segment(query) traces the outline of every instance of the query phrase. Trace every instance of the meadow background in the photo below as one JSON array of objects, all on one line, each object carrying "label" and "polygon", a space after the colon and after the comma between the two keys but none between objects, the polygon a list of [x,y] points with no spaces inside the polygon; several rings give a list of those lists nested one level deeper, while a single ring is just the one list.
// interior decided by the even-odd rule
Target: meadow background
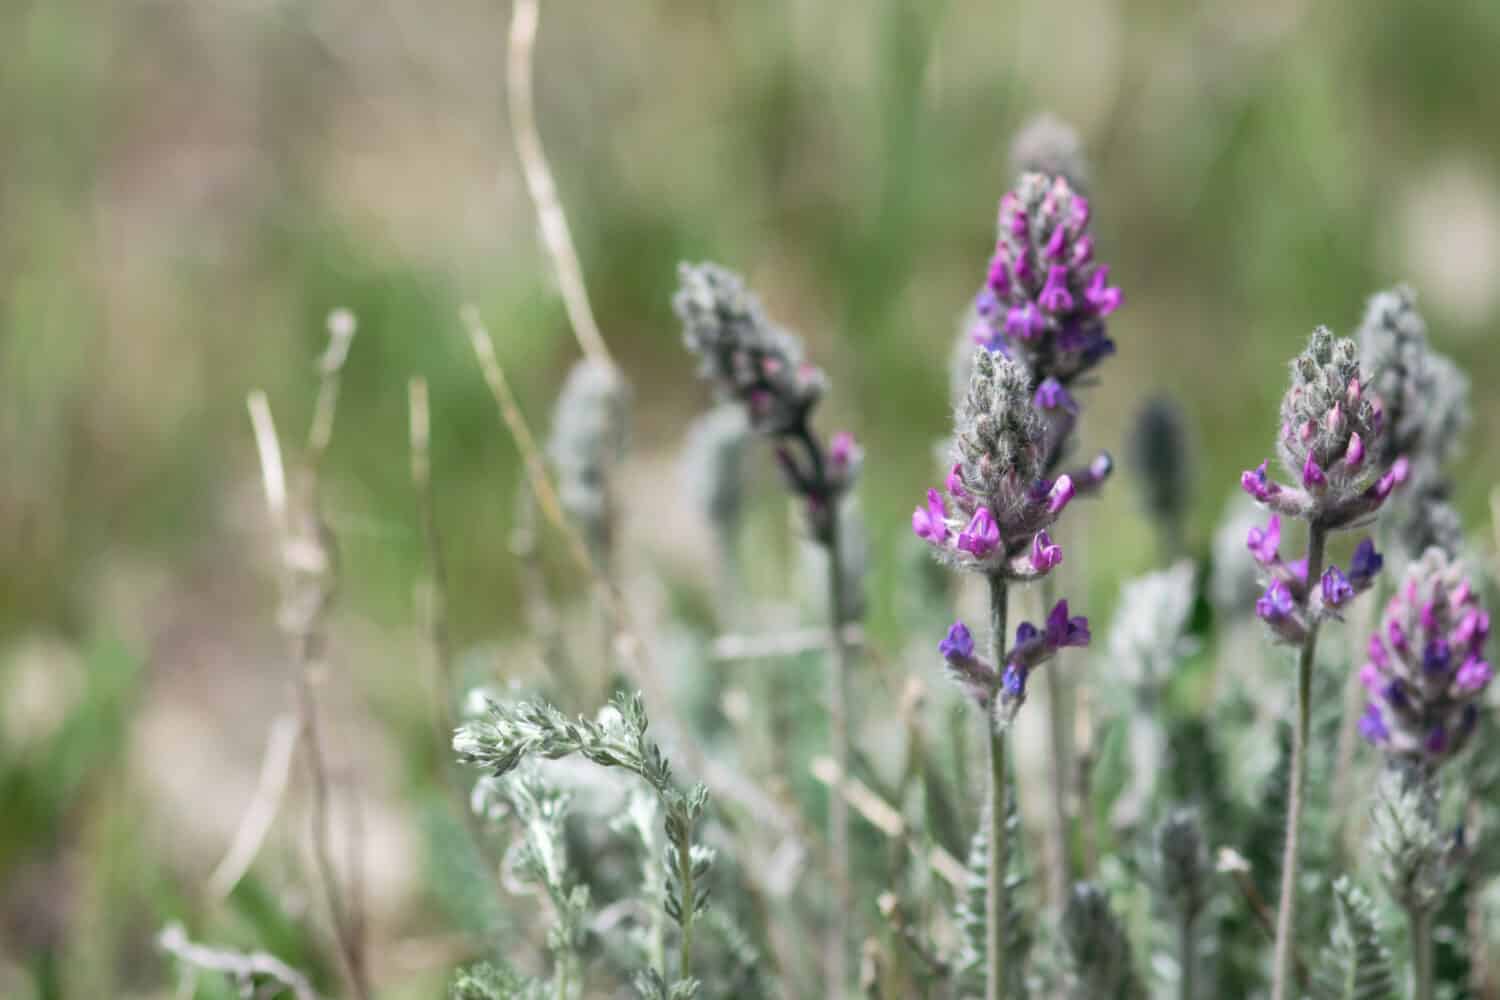
[{"label": "meadow background", "polygon": [[[250,796],[270,720],[288,706],[287,665],[274,623],[274,570],[244,395],[263,386],[289,439],[307,425],[328,310],[345,305],[360,317],[324,482],[342,563],[328,699],[342,759],[365,801],[376,964],[391,996],[430,996],[466,947],[430,870],[435,751],[412,592],[424,555],[406,461],[406,377],[422,373],[432,384],[436,499],[447,551],[453,632],[466,672],[526,675],[537,668],[523,641],[510,531],[520,467],[456,319],[461,302],[480,306],[532,422],[541,427],[577,350],[540,247],[508,134],[504,98],[505,3],[321,0],[10,0],[0,5],[0,995],[169,996],[174,981],[151,939],[173,917],[219,940],[268,943],[313,965],[295,880],[297,824],[275,836],[255,874],[222,905],[201,893]],[[1351,333],[1370,292],[1404,279],[1417,288],[1433,342],[1472,375],[1475,422],[1456,497],[1473,534],[1487,530],[1500,371],[1500,106],[1488,84],[1500,46],[1500,4],[1481,1],[967,2],[963,0],[547,0],[535,62],[539,122],[605,337],[636,388],[622,527],[642,575],[670,581],[663,601],[708,579],[706,534],[681,496],[676,459],[686,421],[706,404],[669,305],[679,259],[715,259],[742,271],[833,380],[819,425],[854,429],[867,451],[861,494],[872,540],[871,635],[898,649],[910,510],[932,470],[932,443],[948,425],[948,357],[958,317],[984,275],[1013,132],[1038,110],[1061,114],[1086,138],[1097,243],[1128,303],[1110,322],[1120,350],[1091,394],[1082,439],[1126,459],[1127,430],[1146,397],[1168,394],[1194,424],[1191,548],[1204,554],[1240,471],[1269,453],[1286,362],[1318,322]],[[1126,460],[1115,483],[1073,531],[1072,589],[1104,617],[1120,580],[1161,564]],[[772,563],[796,561],[792,522],[766,462],[754,514]],[[581,592],[561,556],[548,559],[561,594]],[[762,570],[762,591],[775,596],[784,573]]]}]

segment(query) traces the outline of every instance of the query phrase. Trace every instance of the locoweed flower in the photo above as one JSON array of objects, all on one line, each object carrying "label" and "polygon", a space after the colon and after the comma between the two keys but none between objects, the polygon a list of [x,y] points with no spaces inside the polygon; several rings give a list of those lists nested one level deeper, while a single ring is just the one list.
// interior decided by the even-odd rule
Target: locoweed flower
[{"label": "locoweed flower", "polygon": [[822,372],[802,359],[801,345],[795,337],[770,322],[760,304],[738,276],[712,263],[680,265],[680,285],[672,304],[683,325],[685,346],[700,358],[700,374],[712,383],[720,396],[743,405],[752,429],[776,440],[776,458],[791,491],[804,500],[813,538],[827,545],[837,530],[839,501],[852,488],[863,454],[850,434],[840,434],[825,448],[809,427],[810,415],[827,386]]},{"label": "locoweed flower", "polygon": [[979,321],[972,335],[977,344],[1021,361],[1040,383],[1049,378],[1066,387],[1115,350],[1104,320],[1122,304],[1121,291],[1108,283],[1109,267],[1094,262],[1092,238],[1088,235],[1089,205],[1064,176],[1030,172],[1000,202],[998,244],[975,306]]},{"label": "locoweed flower", "polygon": [[1277,513],[1315,523],[1326,531],[1358,526],[1374,514],[1396,486],[1407,479],[1409,464],[1405,456],[1388,459],[1375,449],[1385,429],[1382,402],[1368,390],[1353,340],[1336,338],[1324,327],[1316,329],[1306,350],[1292,362],[1292,383],[1282,401],[1278,453],[1294,484],[1282,484],[1270,478],[1266,462],[1242,474],[1241,487],[1255,499]]},{"label": "locoweed flower", "polygon": [[1341,609],[1371,586],[1384,561],[1369,538],[1363,539],[1353,553],[1348,574],[1333,563],[1325,569],[1315,589],[1309,586],[1306,560],[1283,561],[1280,554],[1281,517],[1273,513],[1265,525],[1252,524],[1246,533],[1246,547],[1266,576],[1265,590],[1255,604],[1256,612],[1278,638],[1291,643],[1299,643],[1306,637],[1309,624],[1318,616],[1337,617]]},{"label": "locoweed flower", "polygon": [[1032,402],[1027,373],[1021,365],[1001,355],[979,350],[975,357],[969,390],[957,413],[953,464],[942,492],[929,488],[924,506],[918,507],[912,517],[913,532],[931,544],[946,561],[958,567],[1019,580],[1039,578],[1062,561],[1062,551],[1045,533],[1077,492],[1073,479],[1065,474],[1054,480],[1044,478],[1043,422]]},{"label": "locoweed flower", "polygon": [[939,652],[948,667],[949,674],[970,697],[985,710],[994,712],[997,725],[1008,724],[1025,700],[1029,675],[1051,659],[1063,648],[1088,646],[1092,637],[1087,617],[1071,615],[1067,601],[1059,600],[1041,627],[1025,621],[1017,626],[1014,642],[1006,655],[1002,670],[976,654],[971,631],[961,622],[955,622],[939,645]]},{"label": "locoweed flower", "polygon": [[1402,584],[1388,604],[1379,629],[1370,637],[1367,661],[1359,676],[1370,698],[1359,728],[1362,735],[1394,757],[1433,768],[1458,752],[1476,727],[1482,697],[1493,675],[1483,651],[1491,623],[1462,567],[1439,549],[1431,549],[1409,567]]}]

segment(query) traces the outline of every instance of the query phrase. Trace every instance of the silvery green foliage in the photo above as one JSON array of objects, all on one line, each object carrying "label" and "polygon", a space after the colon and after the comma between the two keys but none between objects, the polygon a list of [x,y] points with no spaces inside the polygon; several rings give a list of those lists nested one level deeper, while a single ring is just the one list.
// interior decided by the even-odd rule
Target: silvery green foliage
[{"label": "silvery green foliage", "polygon": [[1179,405],[1170,398],[1162,396],[1147,401],[1138,414],[1129,439],[1129,454],[1146,512],[1168,532],[1178,532],[1191,502],[1192,452],[1188,422]]},{"label": "silvery green foliage", "polygon": [[578,523],[592,544],[607,542],[609,527],[609,472],[623,457],[627,444],[630,401],[630,388],[618,370],[610,364],[586,359],[575,364],[566,378],[555,405],[548,454],[556,470],[559,497],[566,511]]},{"label": "silvery green foliage", "polygon": [[1414,768],[1397,765],[1386,769],[1379,782],[1372,811],[1372,850],[1379,863],[1382,878],[1392,898],[1403,907],[1416,912],[1430,912],[1440,900],[1445,884],[1445,862],[1448,844],[1437,822],[1437,788],[1435,780]]},{"label": "silvery green foliage", "polygon": [[1255,599],[1261,591],[1260,570],[1245,543],[1248,531],[1264,522],[1264,517],[1253,500],[1242,494],[1235,494],[1226,506],[1213,538],[1213,567],[1208,590],[1214,605],[1221,615],[1248,618]]},{"label": "silvery green foliage", "polygon": [[542,981],[523,976],[507,966],[484,962],[458,972],[449,990],[449,1000],[545,1000],[553,995],[549,986]]},{"label": "silvery green foliage", "polygon": [[1391,1000],[1397,995],[1396,982],[1390,955],[1381,938],[1381,928],[1376,909],[1369,896],[1349,879],[1342,876],[1333,883],[1333,894],[1336,901],[1337,919],[1330,940],[1321,953],[1311,985],[1313,1000]]},{"label": "silvery green foliage", "polygon": [[691,1000],[699,994],[701,983],[695,979],[684,979],[676,981],[669,986],[655,969],[646,969],[637,974],[633,981],[632,985],[637,995],[642,1000]]},{"label": "silvery green foliage", "polygon": [[[676,788],[669,763],[656,743],[647,737],[648,721],[642,697],[621,695],[594,720],[567,717],[547,704],[488,702],[484,716],[466,722],[454,735],[453,746],[461,761],[491,771],[495,778],[504,778],[531,756],[554,759],[578,755],[600,766],[621,768],[639,776],[654,790],[662,806],[666,839],[663,862],[666,893],[663,902],[665,912],[687,935],[695,918],[708,904],[706,877],[714,857],[710,848],[693,842],[693,833],[707,805],[707,789],[700,784],[685,793]],[[684,968],[671,988],[675,997],[678,988],[697,988]],[[538,871],[547,872],[548,854],[537,852]],[[665,983],[665,977],[654,969],[652,973]]]},{"label": "silvery green foliage", "polygon": [[1193,649],[1185,633],[1195,597],[1195,565],[1185,560],[1166,570],[1148,574],[1124,584],[1108,638],[1109,672],[1120,679],[1129,695],[1130,784],[1117,801],[1113,812],[1121,823],[1132,824],[1147,812],[1154,785],[1163,768],[1164,740],[1160,717],[1161,690],[1179,661]]},{"label": "silvery green foliage", "polygon": [[1195,599],[1196,566],[1190,561],[1184,560],[1165,570],[1147,574],[1125,583],[1121,589],[1120,601],[1112,622],[1108,643],[1111,665],[1121,678],[1133,684],[1151,684],[1165,680],[1176,663],[1193,649],[1185,634]]},{"label": "silvery green foliage", "polygon": [[1090,171],[1082,140],[1074,127],[1054,114],[1045,112],[1030,119],[1015,135],[1010,150],[1010,161],[1013,174],[1039,173],[1050,177],[1063,176],[1074,190],[1087,191]]},{"label": "silvery green foliage", "polygon": [[1191,922],[1201,913],[1209,898],[1211,871],[1198,813],[1194,808],[1172,810],[1157,828],[1156,843],[1159,884],[1165,901],[1178,918]]},{"label": "silvery green foliage", "polygon": [[[958,951],[952,963],[953,973],[961,989],[983,989],[987,968],[987,923],[986,903],[989,862],[989,807],[987,803],[971,842],[966,862],[967,888],[959,897],[954,915],[960,934]],[[1006,951],[1006,996],[1022,1000],[1029,995],[1025,969],[1033,941],[1031,930],[1018,898],[1025,879],[1019,872],[1013,853],[1011,871],[1004,886],[1008,899],[1005,909],[1009,917],[1004,943]],[[1020,830],[1020,820],[1012,797],[1006,821],[1009,843],[1017,843]]]},{"label": "silvery green foliage", "polygon": [[734,405],[719,405],[696,418],[689,427],[682,455],[683,476],[690,495],[707,520],[725,537],[735,537],[745,499],[745,468],[751,435],[744,409]]},{"label": "silvery green foliage", "polygon": [[1074,885],[1063,911],[1060,929],[1068,960],[1068,996],[1074,1000],[1094,1000],[1139,998],[1144,995],[1133,970],[1130,945],[1118,920],[1110,907],[1107,893],[1096,885],[1084,882]]}]

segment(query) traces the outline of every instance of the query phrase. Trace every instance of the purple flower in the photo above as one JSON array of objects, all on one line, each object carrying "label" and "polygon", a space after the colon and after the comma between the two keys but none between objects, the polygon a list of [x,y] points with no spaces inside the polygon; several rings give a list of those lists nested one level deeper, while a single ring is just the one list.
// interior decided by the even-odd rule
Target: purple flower
[{"label": "purple flower", "polygon": [[1324,604],[1328,607],[1337,608],[1351,600],[1355,597],[1355,590],[1343,572],[1335,565],[1330,565],[1321,578],[1321,588]]},{"label": "purple flower", "polygon": [[1108,316],[1122,304],[1123,296],[1119,288],[1107,286],[1109,267],[1101,266],[1095,272],[1085,292],[1085,299],[1100,316]]},{"label": "purple flower", "polygon": [[1081,237],[1075,242],[1071,262],[1074,267],[1083,267],[1091,261],[1093,256],[1093,238],[1086,235]]},{"label": "purple flower", "polygon": [[1024,699],[1027,673],[1024,669],[1015,664],[1007,664],[1002,677],[1002,684],[1006,698],[1013,701]]},{"label": "purple flower", "polygon": [[1045,410],[1061,409],[1066,412],[1076,414],[1078,410],[1078,405],[1066,388],[1056,378],[1048,377],[1037,388],[1033,402],[1039,408]]},{"label": "purple flower", "polygon": [[1036,303],[1028,302],[1023,305],[1014,306],[1008,311],[1004,325],[1005,333],[1024,341],[1033,339],[1045,331],[1045,320]]},{"label": "purple flower", "polygon": [[1063,556],[1061,547],[1053,543],[1046,531],[1042,530],[1034,536],[1030,558],[1031,566],[1039,573],[1044,573],[1062,562]]},{"label": "purple flower", "polygon": [[1471,610],[1464,615],[1453,635],[1454,644],[1461,647],[1466,647],[1475,653],[1481,648],[1489,632],[1490,621],[1488,613],[1476,610]]},{"label": "purple flower", "polygon": [[1053,261],[1058,261],[1063,258],[1066,249],[1067,232],[1064,226],[1058,224],[1054,229],[1044,249],[1044,258]]},{"label": "purple flower", "polygon": [[1380,669],[1373,663],[1367,662],[1361,668],[1358,676],[1361,684],[1367,692],[1374,693],[1380,685],[1381,675]]},{"label": "purple flower", "polygon": [[1310,450],[1302,470],[1302,484],[1309,489],[1315,489],[1325,486],[1327,482],[1326,475]]},{"label": "purple flower", "polygon": [[1382,744],[1389,740],[1390,734],[1379,709],[1371,703],[1367,708],[1359,723],[1359,732],[1368,741],[1373,744]]},{"label": "purple flower", "polygon": [[987,278],[987,287],[994,295],[1003,297],[1009,295],[1011,290],[1011,277],[1007,260],[1005,255],[1002,251],[994,256]]},{"label": "purple flower", "polygon": [[912,515],[912,528],[916,535],[934,545],[941,545],[947,541],[950,533],[947,525],[945,505],[940,494],[934,489],[929,489],[927,495],[927,504],[925,508],[919,506]]},{"label": "purple flower", "polygon": [[1000,534],[998,526],[987,507],[981,506],[975,512],[967,526],[958,536],[956,544],[959,550],[968,552],[977,558],[985,558],[1000,544]]},{"label": "purple flower", "polygon": [[1429,730],[1424,743],[1424,748],[1429,754],[1436,755],[1442,754],[1449,744],[1446,730],[1443,724],[1439,722],[1434,724]]},{"label": "purple flower", "polygon": [[1273,623],[1286,619],[1291,615],[1296,605],[1290,590],[1282,580],[1273,580],[1256,604],[1256,614],[1265,621]]},{"label": "purple flower", "polygon": [[1019,647],[1027,644],[1035,639],[1040,633],[1036,626],[1029,622],[1022,621],[1018,626],[1016,630],[1015,645]]},{"label": "purple flower", "polygon": [[1275,563],[1279,557],[1278,553],[1281,534],[1280,516],[1272,514],[1265,528],[1253,525],[1249,530],[1247,536],[1247,546],[1257,562],[1268,567]]},{"label": "purple flower", "polygon": [[1278,485],[1269,479],[1267,473],[1267,462],[1263,461],[1255,470],[1243,472],[1241,478],[1242,489],[1258,501],[1264,502],[1280,491]]},{"label": "purple flower", "polygon": [[939,644],[939,651],[944,659],[952,663],[956,661],[961,663],[972,659],[974,651],[974,643],[969,629],[960,621],[956,621],[950,628],[946,636]]},{"label": "purple flower", "polygon": [[1441,638],[1437,638],[1429,641],[1424,649],[1422,660],[1423,669],[1429,674],[1446,673],[1451,663],[1452,656],[1450,647],[1447,641]]},{"label": "purple flower", "polygon": [[1351,434],[1349,444],[1345,452],[1344,461],[1347,468],[1351,470],[1357,469],[1362,465],[1365,455],[1365,446],[1360,435],[1357,431]]},{"label": "purple flower", "polygon": [[1380,639],[1379,633],[1371,635],[1367,650],[1367,654],[1372,662],[1379,667],[1384,668],[1389,666],[1389,655]]},{"label": "purple flower", "polygon": [[1049,268],[1047,280],[1038,298],[1038,304],[1047,312],[1055,314],[1070,311],[1073,307],[1073,298],[1067,287],[1068,267],[1061,265],[1054,265]]},{"label": "purple flower", "polygon": [[1367,537],[1357,545],[1351,557],[1349,577],[1351,583],[1357,590],[1362,591],[1368,588],[1382,568],[1384,562],[1383,557],[1376,551],[1373,541]]},{"label": "purple flower", "polygon": [[1084,616],[1069,617],[1068,602],[1064,599],[1058,601],[1048,616],[1046,623],[1046,636],[1048,645],[1057,648],[1073,646],[1087,646],[1091,640],[1088,619]]},{"label": "purple flower", "polygon": [[1059,477],[1053,484],[1048,494],[1048,510],[1053,514],[1058,514],[1066,507],[1075,494],[1075,487],[1070,477],[1066,474]]},{"label": "purple flower", "polygon": [[1397,485],[1404,483],[1409,473],[1409,460],[1403,456],[1396,460],[1390,468],[1371,489],[1375,500],[1382,501],[1387,498]]},{"label": "purple flower", "polygon": [[1492,676],[1492,671],[1489,664],[1476,656],[1470,656],[1459,669],[1453,682],[1462,693],[1476,693],[1488,686]]}]

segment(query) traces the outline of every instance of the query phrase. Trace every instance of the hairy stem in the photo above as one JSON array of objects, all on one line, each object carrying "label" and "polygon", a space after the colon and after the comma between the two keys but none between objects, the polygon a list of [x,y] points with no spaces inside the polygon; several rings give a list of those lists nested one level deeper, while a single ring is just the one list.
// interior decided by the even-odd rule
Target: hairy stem
[{"label": "hairy stem", "polygon": [[[1065,901],[1067,888],[1073,881],[1071,821],[1069,806],[1070,785],[1073,777],[1073,749],[1068,726],[1068,688],[1061,664],[1061,650],[1057,662],[1044,673],[1047,692],[1051,766],[1051,780],[1050,795],[1054,830],[1052,839],[1056,851],[1049,881],[1049,894],[1058,906]],[[1053,599],[1053,577],[1049,575],[1041,581],[1043,609],[1051,606]]]},{"label": "hairy stem", "polygon": [[[1006,884],[1009,856],[1005,733],[995,725],[995,719],[987,713],[984,718],[988,737],[991,789],[989,819],[990,827],[986,898],[987,973],[985,1000],[1000,1000],[1005,990],[1005,929],[1008,922],[1008,895]],[[1003,671],[1007,624],[1007,585],[1002,576],[990,576],[990,651],[992,664]]]},{"label": "hairy stem", "polygon": [[[848,776],[849,746],[847,697],[850,651],[844,639],[844,573],[837,511],[833,511],[826,544],[828,592],[828,612],[831,658],[827,678],[831,753],[840,775]],[[843,996],[849,981],[848,954],[851,925],[852,896],[849,871],[849,837],[847,804],[836,789],[829,799],[828,825],[835,894],[835,912],[827,945],[827,971],[830,996]]]},{"label": "hairy stem", "polygon": [[[1310,726],[1312,676],[1320,624],[1315,616],[1308,621],[1306,637],[1301,648],[1298,662],[1296,715],[1292,751],[1290,784],[1279,905],[1277,918],[1272,1000],[1288,1000],[1293,978],[1293,946],[1296,916],[1296,893],[1299,871],[1300,831],[1306,788],[1308,743]],[[1322,575],[1327,530],[1316,522],[1310,525],[1307,561],[1308,588],[1316,587]]]},{"label": "hairy stem", "polygon": [[691,835],[685,835],[683,841],[677,848],[679,863],[679,876],[681,887],[681,926],[679,964],[679,979],[685,980],[691,977],[693,940],[693,927],[696,905],[696,891],[694,885],[693,865],[691,853]]},{"label": "hairy stem", "polygon": [[1431,908],[1408,906],[1407,910],[1413,970],[1413,1000],[1434,1000],[1433,950],[1433,914]]}]

